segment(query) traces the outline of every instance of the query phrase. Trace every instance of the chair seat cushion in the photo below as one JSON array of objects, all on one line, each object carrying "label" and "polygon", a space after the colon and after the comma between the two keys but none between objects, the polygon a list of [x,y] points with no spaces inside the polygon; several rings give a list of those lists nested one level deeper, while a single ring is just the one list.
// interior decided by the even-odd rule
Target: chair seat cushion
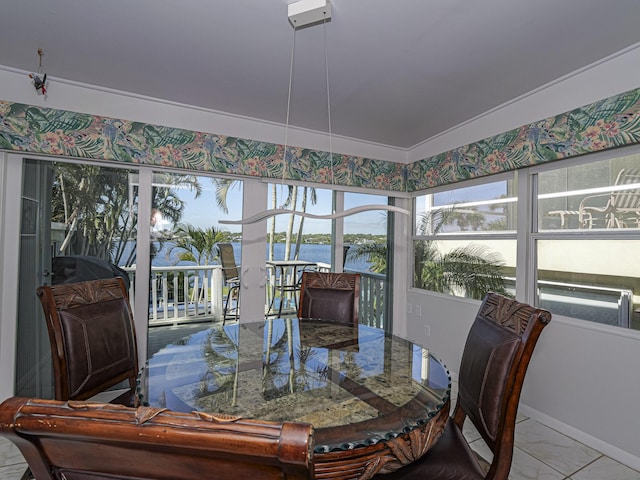
[{"label": "chair seat cushion", "polygon": [[419,479],[430,480],[483,480],[485,475],[472,450],[465,439],[461,431],[450,418],[443,433],[434,446],[422,457],[415,462],[389,474],[380,474],[372,477],[377,480]]}]

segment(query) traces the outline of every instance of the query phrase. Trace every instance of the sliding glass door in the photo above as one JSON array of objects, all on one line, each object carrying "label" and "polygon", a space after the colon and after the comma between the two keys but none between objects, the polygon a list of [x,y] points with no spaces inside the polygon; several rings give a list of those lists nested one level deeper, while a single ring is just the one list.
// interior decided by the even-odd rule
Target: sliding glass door
[{"label": "sliding glass door", "polygon": [[19,256],[20,261],[17,323],[16,394],[26,396],[53,397],[53,383],[50,348],[46,326],[36,294],[36,289],[39,285],[65,283],[118,274],[116,266],[131,267],[135,259],[135,234],[137,229],[136,196],[129,187],[130,170],[84,164],[25,159],[23,163]]}]

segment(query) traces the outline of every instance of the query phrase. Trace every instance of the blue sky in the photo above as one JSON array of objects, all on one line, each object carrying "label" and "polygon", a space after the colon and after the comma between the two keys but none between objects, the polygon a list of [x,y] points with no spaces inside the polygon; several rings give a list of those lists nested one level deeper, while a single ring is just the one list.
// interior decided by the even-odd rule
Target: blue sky
[{"label": "blue sky", "polygon": [[[227,202],[229,213],[225,214],[217,207],[215,196],[215,185],[207,178],[201,177],[202,194],[196,199],[193,192],[185,189],[178,189],[177,193],[186,203],[183,221],[205,229],[216,224],[220,219],[235,220],[240,219],[242,214],[242,187],[236,184],[228,191]],[[359,233],[386,234],[386,213],[382,211],[370,211],[351,216],[345,218],[345,233]],[[367,194],[345,193],[345,209],[367,204],[386,204],[387,197]],[[331,191],[327,189],[316,188],[317,201],[315,205],[308,204],[307,209],[310,213],[323,214],[331,213],[332,198]],[[331,221],[305,218],[304,225],[304,233],[330,233]],[[285,231],[289,220],[289,215],[278,215],[276,219],[276,231]],[[238,232],[242,229],[240,225],[218,225],[227,231]],[[286,187],[277,186],[277,192],[278,198],[282,198],[286,193]],[[297,222],[301,217],[296,217]]]}]

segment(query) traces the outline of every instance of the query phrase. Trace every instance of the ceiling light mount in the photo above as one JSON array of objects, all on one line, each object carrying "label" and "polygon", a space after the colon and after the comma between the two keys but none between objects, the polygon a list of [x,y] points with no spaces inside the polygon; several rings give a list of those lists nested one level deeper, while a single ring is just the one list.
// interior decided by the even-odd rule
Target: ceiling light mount
[{"label": "ceiling light mount", "polygon": [[299,28],[325,21],[328,21],[331,17],[331,4],[329,0],[300,0],[288,5],[288,15],[289,21],[294,28]]}]

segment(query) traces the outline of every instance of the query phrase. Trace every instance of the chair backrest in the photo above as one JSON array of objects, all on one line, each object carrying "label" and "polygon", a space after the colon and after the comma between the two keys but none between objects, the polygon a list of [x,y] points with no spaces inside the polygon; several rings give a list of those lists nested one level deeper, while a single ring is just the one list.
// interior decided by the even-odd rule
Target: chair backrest
[{"label": "chair backrest", "polygon": [[122,277],[38,287],[37,293],[42,305],[49,334],[54,370],[55,396],[57,400],[84,400],[128,379],[131,390],[135,388],[138,366],[135,329],[127,292]]},{"label": "chair backrest", "polygon": [[298,318],[316,318],[354,324],[358,323],[359,300],[360,294],[360,274],[354,273],[342,273],[306,271],[302,273],[298,311]]},{"label": "chair backrest", "polygon": [[453,418],[460,428],[465,418],[469,418],[494,454],[488,478],[507,478],[512,459],[516,415],[524,377],[536,343],[543,328],[549,323],[551,316],[550,312],[490,292],[485,296],[466,341],[459,373],[459,392]]},{"label": "chair backrest", "polygon": [[168,480],[192,480],[197,478],[220,479],[312,479],[313,454],[312,425],[287,422],[279,423],[197,413],[179,413],[151,407],[131,408],[119,405],[72,401],[67,402],[13,397],[0,404],[0,434],[15,443],[25,458],[32,472],[38,480],[136,480],[145,479]]},{"label": "chair backrest", "polygon": [[222,267],[223,275],[226,283],[233,280],[237,281],[240,275],[235,259],[234,250],[232,245],[228,243],[218,243],[217,245],[220,255],[220,259]]},{"label": "chair backrest", "polygon": [[[612,205],[619,209],[636,209],[640,208],[640,188],[624,190],[613,192],[610,201]],[[640,184],[640,169],[632,169],[621,169],[616,179],[615,184],[616,186],[621,185]]]}]

